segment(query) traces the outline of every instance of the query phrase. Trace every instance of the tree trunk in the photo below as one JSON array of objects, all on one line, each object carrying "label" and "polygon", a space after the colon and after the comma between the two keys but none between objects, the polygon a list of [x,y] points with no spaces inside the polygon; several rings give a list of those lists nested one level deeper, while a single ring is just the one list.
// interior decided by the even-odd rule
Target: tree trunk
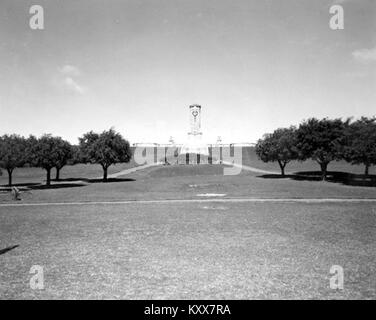
[{"label": "tree trunk", "polygon": [[46,184],[48,186],[50,186],[51,176],[51,168],[47,169],[46,168],[47,173],[47,177]]},{"label": "tree trunk", "polygon": [[281,174],[284,178],[285,174],[285,169],[286,163],[281,162],[283,161],[278,160],[278,163],[280,167],[281,171]]},{"label": "tree trunk", "polygon": [[13,169],[7,169],[8,175],[8,186],[12,186],[12,175]]},{"label": "tree trunk", "polygon": [[107,181],[107,174],[108,176],[107,170],[108,168],[103,166],[103,181]]},{"label": "tree trunk", "polygon": [[369,169],[370,165],[368,164],[366,164],[365,167],[365,174],[364,172],[365,177],[368,177],[369,173]]},{"label": "tree trunk", "polygon": [[321,162],[323,163],[319,163],[321,168],[321,175],[322,175],[321,177],[322,181],[326,181],[327,170],[328,162]]},{"label": "tree trunk", "polygon": [[58,181],[60,180],[60,172],[61,168],[56,167],[56,175],[55,180]]}]

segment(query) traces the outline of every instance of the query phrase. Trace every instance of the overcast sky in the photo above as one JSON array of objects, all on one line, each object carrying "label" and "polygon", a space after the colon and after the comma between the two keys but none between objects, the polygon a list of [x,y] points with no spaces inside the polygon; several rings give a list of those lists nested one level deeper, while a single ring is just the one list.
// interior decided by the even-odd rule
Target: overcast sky
[{"label": "overcast sky", "polygon": [[[188,105],[202,104],[202,124],[205,140],[215,142],[217,136],[221,136],[225,142],[255,141],[265,133],[280,127],[295,124],[310,117],[354,117],[376,115],[376,2],[372,0],[177,0],[38,0],[28,1],[0,0],[0,133],[18,133],[22,135],[52,133],[76,143],[77,137],[90,130],[101,131],[113,126],[132,142],[166,142],[172,135],[178,143],[185,139],[188,128]],[[329,27],[329,8],[335,2],[341,4],[345,11],[345,29],[333,31]],[[41,31],[29,29],[29,9],[32,4],[43,5],[45,17],[45,29]]]}]

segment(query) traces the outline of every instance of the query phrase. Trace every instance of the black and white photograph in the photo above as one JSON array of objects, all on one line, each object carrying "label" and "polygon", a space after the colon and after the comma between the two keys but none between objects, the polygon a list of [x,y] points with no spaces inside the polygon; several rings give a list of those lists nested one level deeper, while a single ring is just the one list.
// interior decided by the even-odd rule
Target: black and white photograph
[{"label": "black and white photograph", "polygon": [[[279,300],[376,300],[376,0],[0,0],[0,300],[119,300],[146,301],[137,317],[189,318],[201,315],[225,319],[237,311],[226,301]],[[182,306],[168,301],[192,301]]]}]

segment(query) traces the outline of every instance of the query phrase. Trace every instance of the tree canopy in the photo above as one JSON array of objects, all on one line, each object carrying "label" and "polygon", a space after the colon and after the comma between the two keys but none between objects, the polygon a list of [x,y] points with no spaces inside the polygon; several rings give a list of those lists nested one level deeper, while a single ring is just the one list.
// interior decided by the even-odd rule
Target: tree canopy
[{"label": "tree canopy", "polygon": [[56,172],[56,178],[54,179],[59,180],[60,178],[60,171],[64,166],[68,164],[69,160],[71,160],[73,156],[74,151],[72,145],[67,141],[66,141],[59,137],[56,137],[56,145],[58,156],[57,154],[57,159],[55,164]]},{"label": "tree canopy", "polygon": [[12,184],[12,173],[15,168],[24,166],[28,159],[28,156],[26,144],[26,140],[25,138],[15,134],[11,135],[3,135],[0,139],[0,167],[4,168],[8,173],[8,185],[11,186]]},{"label": "tree canopy", "polygon": [[296,146],[296,140],[295,127],[291,127],[289,128],[281,128],[276,130],[271,134],[266,134],[263,138],[259,140],[256,146],[256,153],[261,160],[265,162],[278,162],[281,170],[281,175],[284,176],[285,174],[285,167],[290,161],[298,158],[298,154]]},{"label": "tree canopy", "polygon": [[130,146],[128,141],[124,139],[121,135],[111,128],[110,130],[102,132],[101,134],[95,133],[91,131],[85,134],[79,139],[80,143],[81,157],[84,162],[97,163],[101,165],[103,169],[103,180],[106,181],[107,177],[108,167],[113,164],[125,162],[129,162],[132,155]]},{"label": "tree canopy", "polygon": [[362,117],[362,118],[350,124],[346,133],[346,143],[344,151],[344,158],[349,162],[353,164],[365,164],[365,175],[367,176],[369,173],[369,166],[376,164],[376,118],[370,118]]},{"label": "tree canopy", "polygon": [[325,181],[327,172],[327,167],[330,162],[334,160],[339,160],[343,158],[343,154],[345,138],[345,131],[349,123],[349,119],[344,122],[340,119],[327,119],[327,118],[319,120],[314,118],[312,118],[300,124],[300,125],[296,132],[297,144],[300,160],[306,160],[310,158],[313,160],[318,162],[321,168],[322,178]]},{"label": "tree canopy", "polygon": [[47,172],[46,184],[50,186],[51,176],[51,169],[62,163],[62,159],[61,156],[63,152],[61,150],[63,143],[61,137],[54,137],[49,134],[45,134],[39,138],[31,137],[29,138],[30,142],[31,154],[31,162],[33,166],[44,168]]}]

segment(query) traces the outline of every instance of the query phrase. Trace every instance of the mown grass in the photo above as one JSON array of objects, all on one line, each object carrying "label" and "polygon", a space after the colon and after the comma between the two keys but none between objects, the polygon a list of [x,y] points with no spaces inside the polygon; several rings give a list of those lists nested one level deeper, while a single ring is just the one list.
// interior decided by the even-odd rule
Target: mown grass
[{"label": "mown grass", "polygon": [[[2,208],[0,215],[0,248],[19,245],[12,250],[0,255],[0,298],[5,299],[59,299],[94,299],[113,298],[136,299],[275,299],[372,299],[376,298],[376,256],[374,248],[376,237],[376,217],[374,209],[370,204],[346,204],[242,203],[147,204],[141,205],[136,203],[125,205],[101,205],[40,207],[24,208],[14,207]],[[333,264],[344,267],[345,276],[344,290],[333,290],[329,288],[330,268]],[[44,267],[45,290],[30,290],[30,269],[34,264]]]},{"label": "mown grass", "polygon": [[[114,204],[46,206],[0,206],[0,299],[33,298],[87,298],[91,299],[112,298],[139,299],[147,298],[204,299],[301,298],[376,299],[376,256],[375,252],[376,230],[376,215],[374,204],[358,203],[226,203],[206,202],[204,203]],[[315,181],[306,170],[299,176],[280,177],[245,171],[235,176],[224,176],[222,165],[178,166],[166,166],[154,167],[102,183],[94,178],[98,176],[97,167],[80,165],[66,168],[62,171],[63,182],[48,188],[30,188],[31,192],[21,194],[23,205],[28,203],[168,199],[197,199],[200,193],[222,193],[227,198],[376,198],[376,188],[349,184],[338,178],[327,182]],[[345,289],[340,292],[329,288],[330,267],[335,264],[345,269]],[[45,271],[45,289],[41,291],[31,290],[29,286],[31,265],[42,265]],[[16,181],[30,183],[40,178],[32,169],[24,169],[24,175],[19,175]],[[14,203],[8,194],[0,194],[1,204]],[[248,165],[263,168],[254,161]]]},{"label": "mown grass", "polygon": [[[111,180],[105,184],[98,180],[76,180],[76,178],[70,178],[63,182],[47,188],[43,186],[29,186],[29,191],[21,193],[22,203],[33,202],[109,201],[126,200],[171,199],[189,199],[196,198],[197,194],[208,193],[219,193],[226,194],[226,197],[265,198],[376,198],[376,187],[362,186],[352,186],[339,180],[324,182],[313,179],[309,176],[289,177],[281,178],[277,175],[267,175],[244,171],[240,175],[230,176],[223,176],[223,166],[217,165],[188,166],[166,166],[154,167]],[[2,192],[0,196],[0,203],[12,202],[10,194]]]},{"label": "mown grass", "polygon": [[[103,173],[101,166],[97,164],[78,164],[73,166],[66,166],[61,170],[60,177],[62,180],[71,179],[92,179],[102,177]],[[13,175],[13,182],[15,185],[38,184],[45,182],[46,176],[45,170],[38,168],[27,168],[15,168]],[[248,147],[242,149],[242,164],[264,170],[274,172],[279,172],[279,167],[277,163],[265,163],[258,159],[254,148]],[[340,172],[354,174],[363,174],[365,168],[361,165],[352,165],[343,161],[334,161],[329,164],[328,170],[334,172]],[[286,170],[287,173],[319,171],[319,165],[313,161],[309,160],[303,162],[293,161],[287,165]],[[189,166],[193,173],[189,172],[185,175],[190,175],[195,174],[193,170],[199,170],[201,175],[223,174],[222,167],[215,166],[211,167],[206,166],[205,170],[201,170],[202,164],[201,167]],[[138,165],[133,158],[129,163],[123,163],[114,165],[109,167],[109,174],[116,173],[126,169],[134,167]],[[0,186],[5,186],[8,182],[7,172],[3,169],[3,173],[0,177]],[[164,173],[168,176],[174,175],[173,171],[176,166],[172,166],[172,168]],[[374,166],[370,168],[370,175],[376,175],[376,170]],[[184,174],[179,168],[179,175]],[[54,178],[55,173],[53,169],[52,178]]]}]

